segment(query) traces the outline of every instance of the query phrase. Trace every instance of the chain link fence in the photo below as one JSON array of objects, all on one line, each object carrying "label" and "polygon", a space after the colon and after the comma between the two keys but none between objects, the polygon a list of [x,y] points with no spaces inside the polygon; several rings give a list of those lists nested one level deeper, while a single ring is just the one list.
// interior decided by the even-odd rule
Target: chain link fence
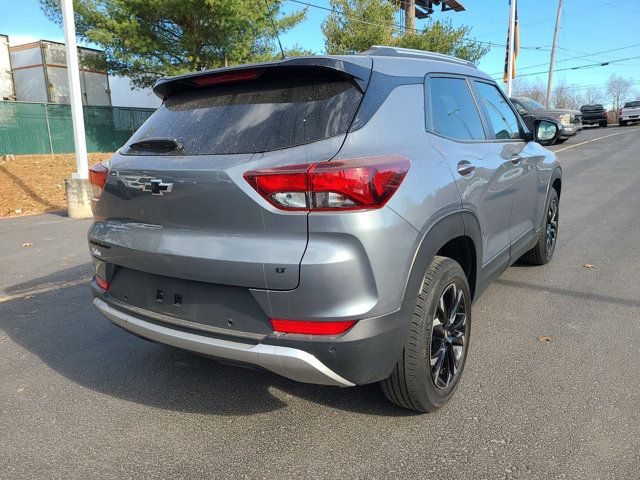
[{"label": "chain link fence", "polygon": [[[0,101],[0,154],[36,154],[71,153],[75,151],[70,105],[57,104]],[[87,146],[88,152],[112,152],[121,147],[155,110],[146,108],[111,107],[97,106],[83,106]]]}]

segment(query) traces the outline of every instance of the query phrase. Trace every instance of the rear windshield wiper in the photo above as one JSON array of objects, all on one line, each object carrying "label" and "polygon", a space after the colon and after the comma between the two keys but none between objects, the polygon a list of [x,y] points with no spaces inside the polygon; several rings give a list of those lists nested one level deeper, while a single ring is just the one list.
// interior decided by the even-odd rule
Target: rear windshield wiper
[{"label": "rear windshield wiper", "polygon": [[175,139],[165,138],[148,138],[150,139],[140,140],[129,145],[129,150],[140,151],[166,152],[183,150],[183,145]]}]

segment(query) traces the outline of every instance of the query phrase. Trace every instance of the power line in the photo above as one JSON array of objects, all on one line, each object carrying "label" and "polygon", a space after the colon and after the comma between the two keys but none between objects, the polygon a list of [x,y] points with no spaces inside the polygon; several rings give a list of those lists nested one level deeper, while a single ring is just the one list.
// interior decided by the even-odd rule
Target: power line
[{"label": "power line", "polygon": [[[348,15],[344,12],[333,8],[315,4],[301,0],[285,0],[285,1],[322,10],[339,15],[349,20],[369,25],[387,28],[391,27],[396,29],[418,33],[422,33],[422,30],[418,28],[412,28],[399,24],[392,23],[388,24],[382,23],[372,22]],[[466,38],[465,40],[476,42],[476,43],[490,47],[495,47],[506,48],[506,44],[501,44],[493,42],[489,42],[478,40],[474,38]],[[519,46],[520,49],[536,50],[545,51],[551,51],[542,47],[535,47]]]},{"label": "power line", "polygon": [[[634,44],[628,46],[607,50],[605,51],[582,55],[580,56],[567,58],[560,61],[557,63],[563,63],[569,61],[590,57],[621,50],[632,48],[640,46],[640,44]],[[523,67],[519,67],[518,70],[522,70],[534,68],[542,66],[548,65],[548,62]],[[491,74],[493,76],[502,74],[502,72],[499,72]]]},{"label": "power line", "polygon": [[[595,68],[603,66],[608,66],[609,64],[622,62],[626,61],[640,58],[640,56],[635,56],[622,59],[611,60],[609,61],[590,64],[580,66],[568,67],[560,69],[555,69],[555,71],[559,71],[576,70],[582,69]],[[540,75],[548,73],[549,70],[532,73],[528,73],[517,76],[522,77],[536,75]],[[495,77],[497,74],[491,75]]]},{"label": "power line", "polygon": [[[422,32],[417,28],[410,28],[400,24],[392,23],[388,24],[368,21],[348,15],[343,11],[330,7],[315,4],[308,1],[300,0],[285,0],[285,1],[325,11],[341,16],[346,19],[364,24],[407,31]],[[640,45],[640,44],[635,44],[590,54],[586,54],[576,57],[566,58],[557,63],[562,63],[583,58],[591,57],[603,54],[635,47]],[[555,70],[558,71],[575,70],[585,68],[594,68],[616,62],[626,61],[640,57],[631,57],[629,58],[574,67],[569,67]],[[493,42],[488,42],[479,40],[475,39],[466,39],[490,47],[495,47],[506,48],[506,45]],[[544,46],[533,47],[521,46],[519,48],[523,49],[543,51],[549,52],[551,50]],[[519,68],[519,70],[534,68],[547,65],[547,63],[543,63]],[[519,77],[537,75],[548,73],[548,71],[531,73],[519,75]],[[492,76],[501,75],[502,72],[492,74]],[[588,10],[586,9],[579,12]]]}]

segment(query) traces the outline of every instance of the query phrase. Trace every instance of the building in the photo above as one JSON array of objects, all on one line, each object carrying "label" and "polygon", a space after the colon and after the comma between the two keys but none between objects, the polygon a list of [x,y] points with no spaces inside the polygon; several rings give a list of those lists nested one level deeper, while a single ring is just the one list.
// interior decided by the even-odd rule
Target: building
[{"label": "building", "polygon": [[161,105],[161,101],[153,92],[151,88],[134,88],[129,77],[121,76],[109,76],[109,80],[112,104],[115,107],[129,107],[152,108],[156,109]]},{"label": "building", "polygon": [[0,34],[0,100],[16,100],[11,62],[9,47],[9,40],[7,36]]},{"label": "building", "polygon": [[[16,97],[17,101],[69,104],[70,99],[65,47],[63,43],[41,40],[39,41],[10,47],[11,60]],[[88,66],[92,57],[103,55],[102,51],[81,47],[78,52],[81,63],[80,76],[82,99],[84,105],[99,106],[111,106],[111,96],[108,77],[106,71],[93,68]]]},{"label": "building", "polygon": [[[4,35],[0,35],[0,99],[30,102],[69,104],[69,89],[65,47],[64,43],[42,40],[26,44],[8,46],[9,57],[4,59],[3,54],[8,48],[1,41],[9,39]],[[105,106],[158,108],[162,102],[153,93],[151,89],[134,89],[129,77],[109,76],[106,71],[95,66],[97,62],[92,60],[104,55],[103,51],[79,46],[81,92],[83,104],[91,106]]]}]

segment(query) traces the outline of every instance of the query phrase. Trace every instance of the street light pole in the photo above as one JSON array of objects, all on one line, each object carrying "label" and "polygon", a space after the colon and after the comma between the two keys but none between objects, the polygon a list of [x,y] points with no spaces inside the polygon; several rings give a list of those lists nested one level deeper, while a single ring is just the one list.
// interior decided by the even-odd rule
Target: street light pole
[{"label": "street light pole", "polygon": [[62,0],[61,4],[66,50],[66,62],[69,85],[69,96],[71,108],[76,159],[76,171],[70,179],[65,180],[68,214],[69,218],[88,218],[92,216],[91,201],[93,196],[91,186],[89,182],[88,158],[85,134],[81,86],[80,85],[80,75],[73,8],[73,0]]},{"label": "street light pole", "polygon": [[411,33],[415,32],[415,0],[404,0],[403,5],[404,3],[405,17],[405,30]]},{"label": "street light pole", "polygon": [[554,67],[555,57],[555,53],[557,45],[557,40],[561,15],[563,0],[559,0],[557,15],[553,39],[551,54],[547,88],[546,97],[545,107],[550,108],[552,88],[553,71]]},{"label": "street light pole", "polygon": [[73,177],[76,179],[88,179],[88,159],[85,134],[80,76],[74,17],[73,10],[73,0],[62,0],[62,12],[64,33],[66,49],[66,60],[69,85],[70,99],[72,118],[77,170]]}]

